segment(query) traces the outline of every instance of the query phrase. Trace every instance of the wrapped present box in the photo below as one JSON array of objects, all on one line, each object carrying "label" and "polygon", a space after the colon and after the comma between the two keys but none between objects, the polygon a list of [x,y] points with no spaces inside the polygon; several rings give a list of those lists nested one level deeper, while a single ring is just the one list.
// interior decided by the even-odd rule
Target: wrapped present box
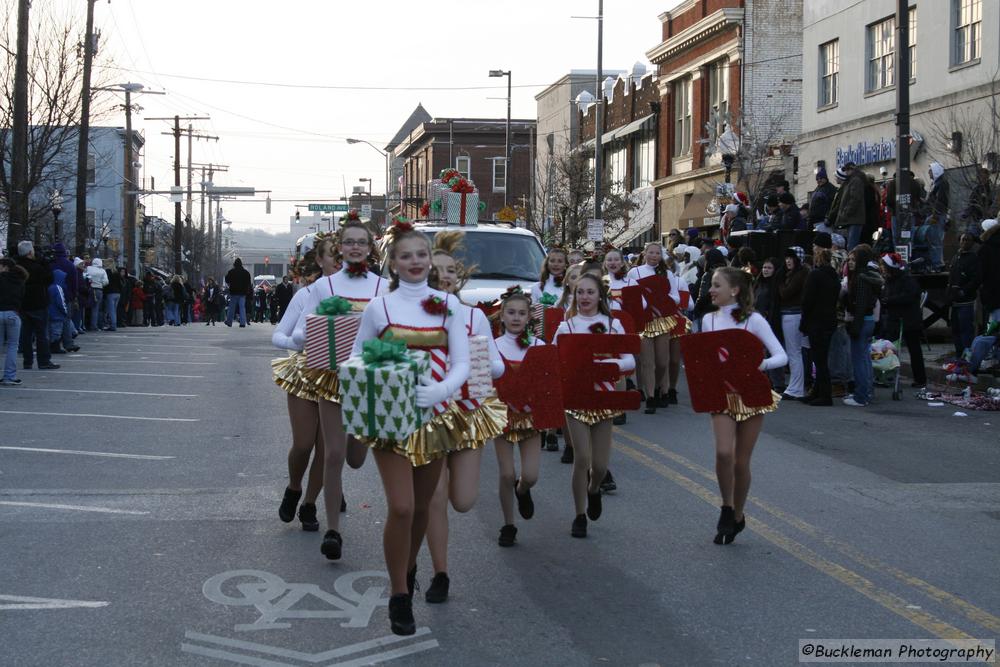
[{"label": "wrapped present box", "polygon": [[[430,418],[427,411],[416,405],[416,389],[422,378],[430,378],[430,356],[426,351],[407,350],[393,358],[380,358],[369,355],[367,349],[363,356],[350,358],[339,366],[339,380],[343,422],[345,432],[352,435],[401,441],[405,440]],[[379,343],[384,342],[376,340],[365,343]]]},{"label": "wrapped present box", "polygon": [[[450,191],[449,186],[441,180],[436,179],[428,181],[427,187],[427,200],[430,205],[430,219],[444,219],[446,215],[447,205],[447,195]],[[436,210],[435,203],[440,202],[440,206]]]},{"label": "wrapped present box", "polygon": [[493,393],[492,373],[488,338],[484,336],[469,336],[470,371],[468,379],[464,385],[452,396],[453,400],[485,398]]},{"label": "wrapped present box", "polygon": [[564,312],[562,308],[554,307],[539,303],[532,306],[531,311],[531,315],[534,322],[534,336],[543,340],[550,344],[557,328],[564,318]]},{"label": "wrapped present box", "polygon": [[478,224],[479,206],[479,195],[476,191],[471,193],[450,191],[446,193],[445,217],[446,223],[451,225],[472,226]]},{"label": "wrapped present box", "polygon": [[305,355],[305,367],[312,369],[337,370],[338,366],[348,359],[359,330],[361,318],[360,313],[355,314],[335,315],[307,314],[305,325],[306,338],[304,347]]}]

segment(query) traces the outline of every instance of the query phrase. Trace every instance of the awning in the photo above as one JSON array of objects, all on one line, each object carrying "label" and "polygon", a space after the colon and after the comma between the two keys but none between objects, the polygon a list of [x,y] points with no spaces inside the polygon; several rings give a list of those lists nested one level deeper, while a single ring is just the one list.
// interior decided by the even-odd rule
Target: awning
[{"label": "awning", "polygon": [[714,197],[714,193],[694,193],[687,203],[677,222],[677,228],[684,229],[690,227],[702,227],[708,225],[719,224],[719,215],[712,215],[707,212],[707,207]]},{"label": "awning", "polygon": [[655,189],[651,187],[644,187],[631,192],[630,196],[636,206],[632,211],[626,228],[610,241],[616,247],[621,248],[637,237],[649,231],[655,223]]},{"label": "awning", "polygon": [[[622,138],[637,131],[641,130],[644,124],[654,117],[650,114],[632,122],[614,131],[614,138]],[[605,138],[605,143],[608,141]]]}]

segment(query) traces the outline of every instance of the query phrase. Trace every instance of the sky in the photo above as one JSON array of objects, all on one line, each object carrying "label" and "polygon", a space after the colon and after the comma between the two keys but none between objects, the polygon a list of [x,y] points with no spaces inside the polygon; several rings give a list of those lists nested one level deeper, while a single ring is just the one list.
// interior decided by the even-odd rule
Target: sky
[{"label": "sky", "polygon": [[[219,141],[199,140],[194,144],[194,162],[229,165],[229,172],[216,175],[216,185],[248,186],[271,191],[272,215],[266,215],[264,202],[223,202],[224,214],[238,228],[256,227],[283,233],[298,203],[341,197],[363,178],[371,178],[373,193],[384,191],[385,160],[373,147],[345,142],[349,136],[384,147],[419,102],[435,117],[505,117],[507,80],[487,77],[492,68],[512,71],[512,118],[536,118],[534,95],[572,69],[596,69],[597,21],[570,17],[597,15],[597,0],[565,0],[444,3],[410,1],[269,0],[117,0],[95,3],[95,26],[101,32],[100,77],[109,82],[135,82],[168,94],[132,96],[143,109],[133,114],[134,127],[146,135],[143,175],[162,190],[172,184],[173,138],[159,134],[170,130],[170,123],[143,118],[176,115],[211,116],[210,120],[192,122],[196,132],[220,137]],[[661,40],[660,14],[678,4],[679,0],[609,0],[604,3],[604,69],[628,69]],[[172,206],[165,196],[146,196],[147,213],[172,217]],[[56,0],[78,15],[84,1]],[[125,125],[120,115],[104,124]]]}]

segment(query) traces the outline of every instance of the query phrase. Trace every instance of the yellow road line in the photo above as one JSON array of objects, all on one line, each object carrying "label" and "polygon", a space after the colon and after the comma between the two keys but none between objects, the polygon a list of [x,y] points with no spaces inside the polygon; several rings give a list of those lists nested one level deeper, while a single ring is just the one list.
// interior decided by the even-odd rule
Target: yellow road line
[{"label": "yellow road line", "polygon": [[[878,572],[892,577],[912,587],[932,599],[949,606],[973,622],[996,633],[1000,633],[1000,618],[952,594],[902,570],[865,553],[848,543],[843,542],[798,517],[751,495],[748,501],[813,538],[817,539],[858,563]],[[615,429],[615,433],[660,454],[711,481],[716,481],[714,472],[678,454],[641,437],[621,429]]]},{"label": "yellow road line", "polygon": [[[747,517],[748,526],[766,540],[808,565],[842,583],[887,609],[942,639],[974,639],[970,635],[924,611],[913,607],[908,601],[889,591],[884,589],[857,573],[827,559],[803,545],[791,539],[757,519]],[[713,506],[718,505],[718,495],[678,472],[623,443],[617,442],[617,448],[626,455],[684,488]]]}]

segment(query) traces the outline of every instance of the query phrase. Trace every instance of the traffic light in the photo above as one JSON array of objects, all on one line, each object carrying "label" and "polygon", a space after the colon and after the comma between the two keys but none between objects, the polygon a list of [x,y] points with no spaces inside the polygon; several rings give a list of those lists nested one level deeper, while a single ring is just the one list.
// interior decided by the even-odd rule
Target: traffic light
[{"label": "traffic light", "polygon": [[300,212],[297,210],[296,209],[295,216],[295,222],[297,225],[300,221]]}]

